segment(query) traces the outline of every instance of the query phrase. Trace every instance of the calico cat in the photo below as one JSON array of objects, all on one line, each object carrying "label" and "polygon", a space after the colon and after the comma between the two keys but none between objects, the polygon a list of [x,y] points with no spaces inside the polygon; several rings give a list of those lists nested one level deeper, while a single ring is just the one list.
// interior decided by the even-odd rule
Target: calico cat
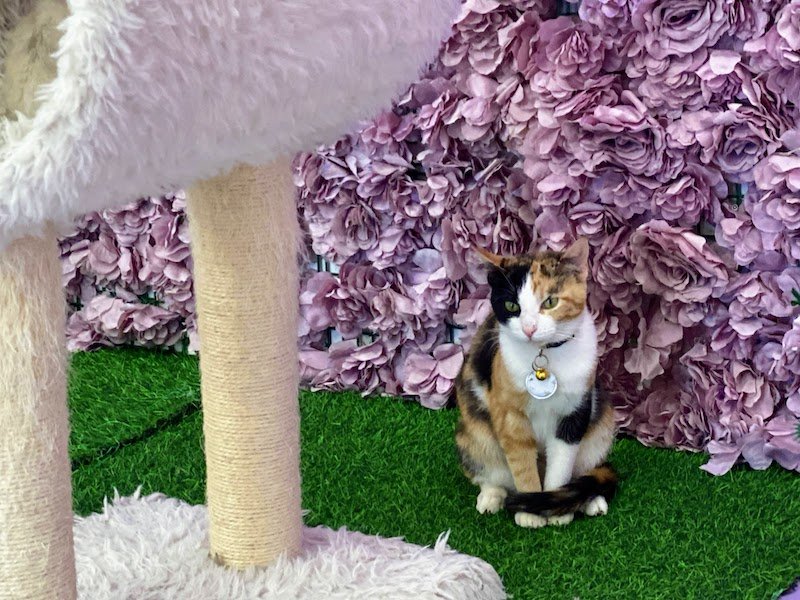
[{"label": "calico cat", "polygon": [[546,251],[517,257],[503,257],[478,249],[489,264],[488,278],[493,313],[479,328],[455,385],[454,394],[461,415],[455,436],[463,470],[471,481],[480,486],[476,508],[481,513],[495,513],[505,505],[520,526],[533,527],[571,522],[576,511],[592,516],[606,513],[617,484],[617,475],[605,461],[616,433],[612,407],[594,384],[598,357],[596,328],[586,305],[589,244],[581,238],[563,252]]}]

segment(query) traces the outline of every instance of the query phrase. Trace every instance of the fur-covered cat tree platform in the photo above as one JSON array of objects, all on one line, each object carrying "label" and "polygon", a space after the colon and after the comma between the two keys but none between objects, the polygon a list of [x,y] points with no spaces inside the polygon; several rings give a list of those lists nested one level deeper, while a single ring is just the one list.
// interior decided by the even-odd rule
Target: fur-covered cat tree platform
[{"label": "fur-covered cat tree platform", "polygon": [[[3,78],[0,88],[0,272],[0,590],[0,598],[338,598],[503,598],[497,573],[485,562],[437,548],[431,551],[373,537],[301,527],[296,345],[298,232],[287,155],[333,138],[397,94],[432,56],[455,14],[455,0],[164,0],[6,0],[1,3]],[[64,314],[56,236],[76,215],[187,186],[194,255],[208,484],[208,517],[203,509],[160,497],[122,499],[103,514],[75,520],[73,543],[64,342]]]}]

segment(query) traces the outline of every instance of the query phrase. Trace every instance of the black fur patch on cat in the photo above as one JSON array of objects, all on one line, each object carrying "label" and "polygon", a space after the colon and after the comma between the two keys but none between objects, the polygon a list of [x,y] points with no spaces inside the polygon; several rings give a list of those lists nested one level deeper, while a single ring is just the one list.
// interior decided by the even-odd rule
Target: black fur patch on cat
[{"label": "black fur patch on cat", "polygon": [[458,389],[458,393],[461,397],[463,402],[463,407],[472,419],[488,423],[490,420],[490,414],[488,409],[480,400],[471,388],[459,378],[456,382]]},{"label": "black fur patch on cat", "polygon": [[589,390],[584,396],[581,403],[573,413],[563,418],[559,423],[556,432],[556,437],[561,440],[569,444],[575,444],[579,443],[585,434],[591,421],[594,390]]},{"label": "black fur patch on cat", "polygon": [[448,397],[444,406],[445,409],[453,409],[457,407],[457,399],[455,385],[451,391]]},{"label": "black fur patch on cat", "polygon": [[471,365],[479,382],[491,390],[492,381],[493,361],[498,349],[497,332],[497,320],[494,316],[490,316],[485,325],[478,333],[480,337],[476,339],[476,343],[470,356]]},{"label": "black fur patch on cat", "polygon": [[501,323],[505,323],[511,318],[518,315],[518,312],[509,312],[505,306],[506,301],[510,301],[518,304],[520,291],[530,270],[531,264],[530,260],[523,260],[502,266],[491,268],[487,276],[487,281],[491,288],[491,295],[490,299],[495,317]]}]

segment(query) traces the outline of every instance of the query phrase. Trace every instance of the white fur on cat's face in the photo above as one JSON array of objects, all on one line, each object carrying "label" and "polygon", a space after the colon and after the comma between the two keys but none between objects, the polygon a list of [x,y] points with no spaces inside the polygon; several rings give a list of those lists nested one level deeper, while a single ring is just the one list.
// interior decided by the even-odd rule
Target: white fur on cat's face
[{"label": "white fur on cat's face", "polygon": [[[532,343],[538,345],[557,342],[568,338],[574,334],[575,323],[571,321],[558,321],[541,309],[541,304],[544,298],[540,298],[534,293],[530,274],[528,274],[518,294],[518,301],[520,308],[520,315],[510,318],[500,327],[505,329],[520,341]],[[525,330],[535,326],[535,331],[532,337],[527,336]]]}]

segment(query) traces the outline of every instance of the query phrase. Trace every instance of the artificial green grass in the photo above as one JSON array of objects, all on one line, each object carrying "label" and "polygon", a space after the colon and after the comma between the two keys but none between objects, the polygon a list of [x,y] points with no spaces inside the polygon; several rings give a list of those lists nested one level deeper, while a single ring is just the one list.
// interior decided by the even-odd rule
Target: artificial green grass
[{"label": "artificial green grass", "polygon": [[[617,442],[612,460],[625,479],[607,517],[578,520],[564,529],[521,530],[505,515],[481,516],[474,509],[476,491],[461,475],[456,464],[453,439],[456,412],[436,412],[395,400],[361,397],[355,394],[302,394],[303,506],[310,511],[306,523],[348,528],[386,536],[403,536],[414,544],[432,544],[440,532],[451,529],[450,546],[489,561],[501,575],[508,591],[516,600],[640,598],[645,599],[765,599],[788,586],[800,572],[800,537],[797,524],[800,513],[800,477],[776,468],[761,472],[739,469],[716,479],[698,469],[704,457],[648,448],[628,439]],[[104,495],[132,493],[140,483],[145,494],[157,490],[195,503],[203,501],[203,469],[200,414],[192,414],[148,437],[103,454],[75,468],[75,507],[80,514],[100,509]],[[196,387],[196,370],[181,381],[169,359],[156,354],[146,367],[126,374],[112,371],[114,350],[84,355],[73,375],[72,394],[83,388],[85,378],[95,377],[95,386],[112,393],[115,386],[138,386],[153,397],[175,398],[186,384]],[[93,427],[88,418],[73,419],[74,439],[88,439],[83,427]],[[109,404],[92,419],[115,416],[131,408]],[[147,418],[130,415],[126,419],[146,424]],[[120,389],[105,397],[128,398]],[[84,400],[72,397],[72,407],[84,406]]]},{"label": "artificial green grass", "polygon": [[125,348],[91,353],[77,353],[72,356],[70,365],[69,396],[72,426],[70,453],[74,466],[87,462],[99,455],[113,451],[120,445],[141,438],[192,411],[199,409],[199,377],[197,357],[174,353]]}]

